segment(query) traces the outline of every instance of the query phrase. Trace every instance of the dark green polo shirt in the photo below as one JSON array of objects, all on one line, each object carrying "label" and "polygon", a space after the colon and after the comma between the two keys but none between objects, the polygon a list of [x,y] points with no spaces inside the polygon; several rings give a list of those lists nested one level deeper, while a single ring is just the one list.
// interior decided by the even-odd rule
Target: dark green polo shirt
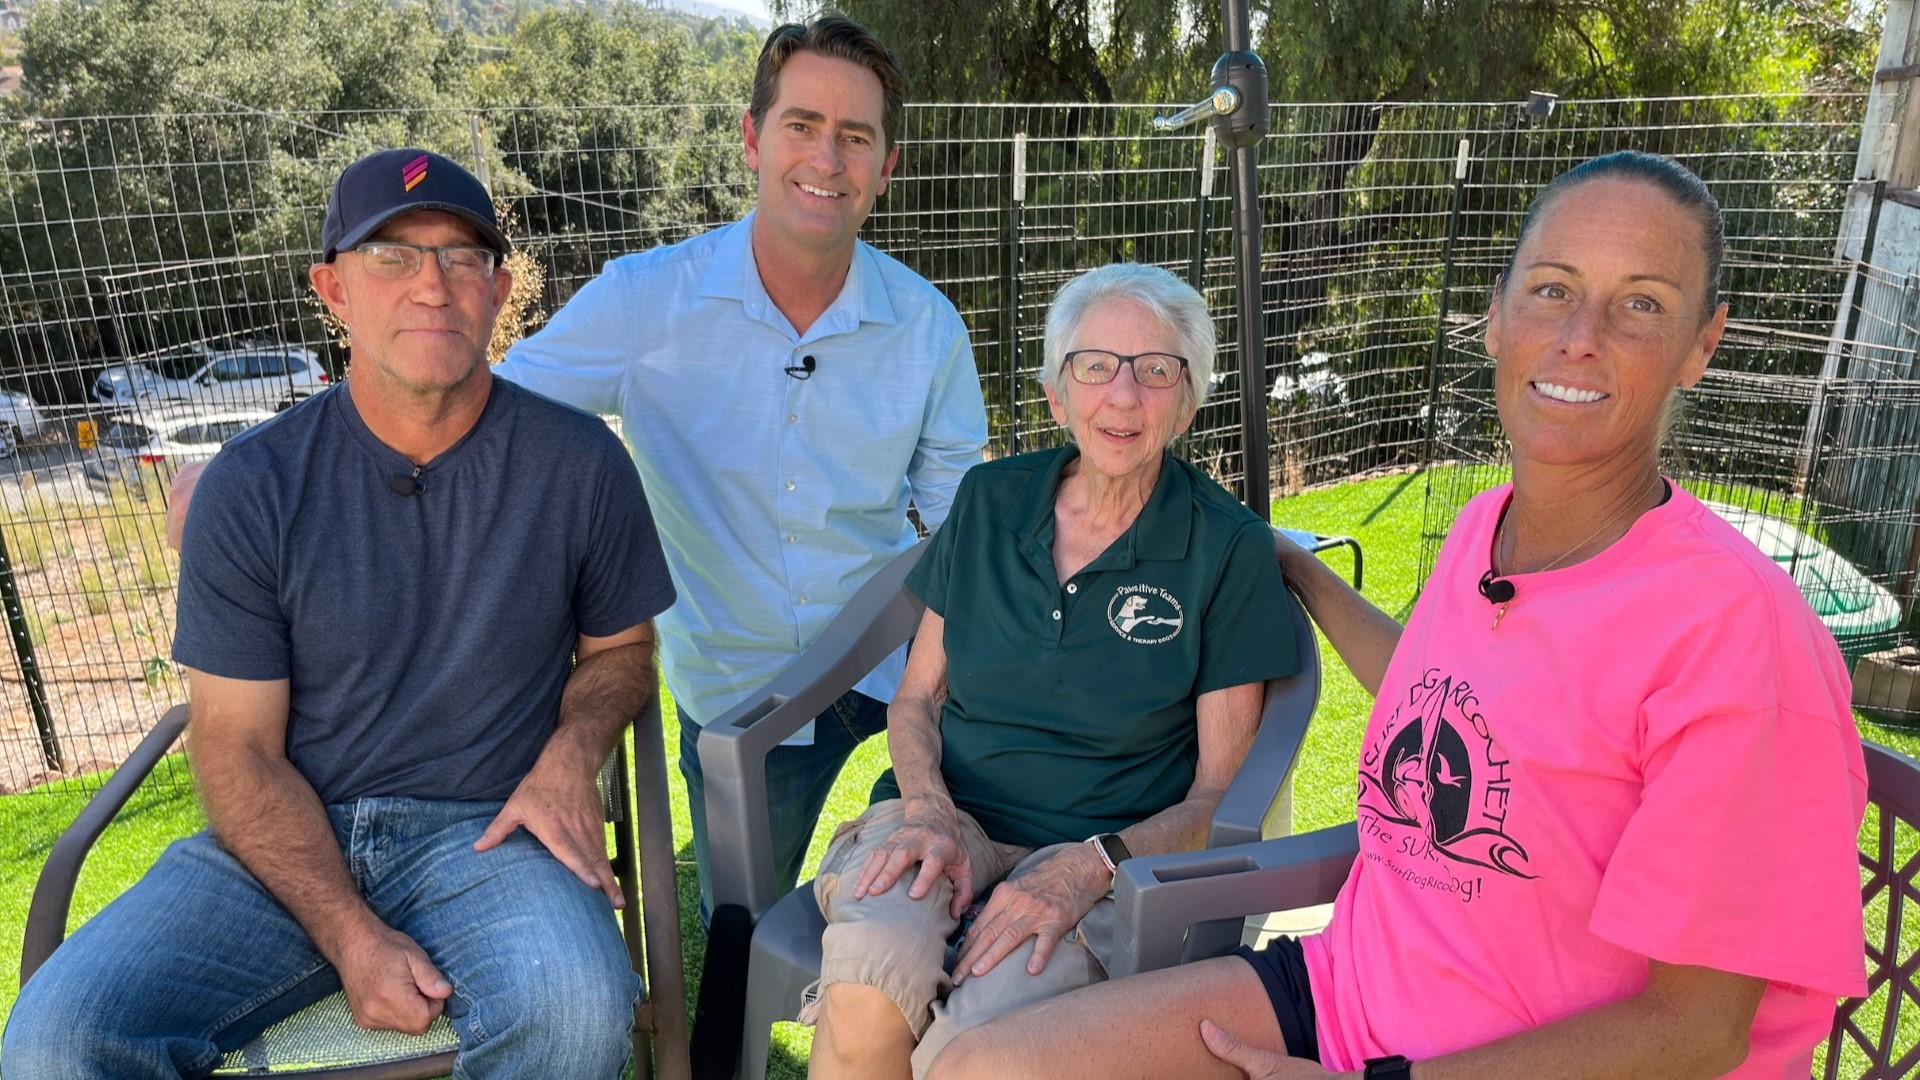
[{"label": "dark green polo shirt", "polygon": [[[1070,446],[984,463],[966,473],[949,517],[906,585],[944,618],[949,696],[941,713],[942,774],[953,798],[997,842],[1037,847],[1124,828],[1182,800],[1192,784],[1198,753],[1195,700],[1205,692],[1293,673],[1297,668],[1289,604],[1267,526],[1203,473],[1168,453],[1151,497],[1130,529],[1064,585],[1058,582],[1050,551],[1055,534],[1054,503],[1063,468],[1079,454]],[[891,769],[873,789],[873,801],[899,797]]]}]

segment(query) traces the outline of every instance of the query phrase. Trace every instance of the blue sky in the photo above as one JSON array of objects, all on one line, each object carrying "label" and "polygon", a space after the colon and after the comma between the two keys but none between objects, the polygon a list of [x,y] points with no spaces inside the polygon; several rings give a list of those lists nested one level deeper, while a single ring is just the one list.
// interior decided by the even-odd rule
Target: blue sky
[{"label": "blue sky", "polygon": [[744,12],[772,22],[772,16],[767,4],[762,0],[705,0],[709,3],[730,9]]}]

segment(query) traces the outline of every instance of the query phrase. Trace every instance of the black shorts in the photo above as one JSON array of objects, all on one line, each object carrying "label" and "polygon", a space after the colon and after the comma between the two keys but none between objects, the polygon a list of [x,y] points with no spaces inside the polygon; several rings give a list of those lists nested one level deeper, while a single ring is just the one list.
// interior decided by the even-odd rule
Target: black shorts
[{"label": "black shorts", "polygon": [[1259,950],[1243,945],[1232,954],[1245,959],[1253,968],[1264,986],[1282,1033],[1287,1056],[1319,1061],[1316,1028],[1316,1014],[1310,991],[1308,975],[1301,946],[1296,938],[1284,935],[1275,938]]}]

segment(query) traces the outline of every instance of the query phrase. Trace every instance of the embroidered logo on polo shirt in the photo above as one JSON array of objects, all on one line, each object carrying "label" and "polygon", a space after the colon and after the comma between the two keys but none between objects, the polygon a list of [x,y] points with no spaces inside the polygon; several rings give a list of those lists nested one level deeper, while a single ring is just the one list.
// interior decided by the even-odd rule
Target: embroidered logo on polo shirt
[{"label": "embroidered logo on polo shirt", "polygon": [[1106,609],[1110,624],[1121,637],[1135,644],[1152,645],[1167,642],[1179,634],[1184,622],[1184,612],[1178,601],[1168,591],[1152,585],[1137,584],[1119,587]]}]

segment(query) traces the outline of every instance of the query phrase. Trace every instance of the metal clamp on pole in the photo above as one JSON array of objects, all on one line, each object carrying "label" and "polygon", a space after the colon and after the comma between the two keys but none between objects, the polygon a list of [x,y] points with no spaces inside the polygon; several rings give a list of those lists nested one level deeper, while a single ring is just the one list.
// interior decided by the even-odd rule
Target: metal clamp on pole
[{"label": "metal clamp on pole", "polygon": [[1231,95],[1234,107],[1216,111],[1216,129],[1223,144],[1234,149],[1253,146],[1267,133],[1270,119],[1268,79],[1264,64],[1258,55],[1249,49],[1244,48],[1223,54],[1212,69],[1211,79],[1216,91],[1210,101],[1217,101],[1224,95]]},{"label": "metal clamp on pole", "polygon": [[1194,123],[1232,114],[1240,107],[1241,99],[1239,91],[1229,86],[1221,86],[1206,99],[1170,115],[1152,117],[1151,126],[1158,131],[1171,131],[1189,126]]}]

